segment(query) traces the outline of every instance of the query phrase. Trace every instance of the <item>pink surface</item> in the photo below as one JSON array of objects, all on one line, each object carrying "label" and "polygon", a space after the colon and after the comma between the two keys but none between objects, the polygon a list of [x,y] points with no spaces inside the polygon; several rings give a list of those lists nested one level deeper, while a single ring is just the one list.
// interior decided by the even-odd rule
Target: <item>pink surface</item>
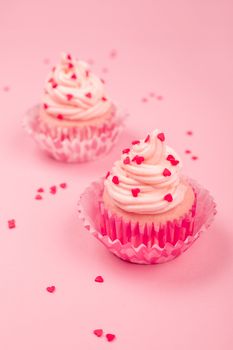
[{"label": "pink surface", "polygon": [[[233,241],[232,234],[232,83],[233,79],[232,68],[232,2],[225,0],[188,1],[182,0],[166,1],[105,0],[93,1],[10,1],[0,3],[1,20],[0,25],[1,59],[0,72],[1,127],[0,132],[0,161],[1,167],[0,196],[0,348],[5,350],[78,349],[92,350],[101,349],[167,349],[192,350],[197,349],[232,350]],[[108,156],[94,163],[79,165],[66,165],[50,160],[39,151],[33,141],[25,135],[21,127],[21,117],[28,108],[39,101],[49,62],[56,62],[62,49],[86,59],[94,60],[94,70],[106,79],[109,91],[118,103],[130,112],[126,130],[121,137],[119,148],[125,147],[134,137],[144,137],[150,129],[158,127],[166,132],[169,143],[184,157],[184,171],[210,190],[218,204],[218,214],[208,233],[200,238],[189,251],[173,262],[157,266],[139,266],[125,263],[112,255],[94,238],[88,235],[77,218],[76,203],[81,192],[91,181],[105,173],[119,154],[117,148]],[[111,343],[91,333],[100,327],[107,333],[114,333],[118,337]],[[49,193],[49,187],[67,181],[68,189],[59,189],[55,195]],[[43,186],[46,190],[42,200],[35,201],[36,188]],[[9,230],[7,224],[10,219],[16,219],[16,228]],[[55,293],[47,293],[46,287],[56,285]],[[104,283],[93,282],[97,275],[103,276]],[[185,154],[185,149],[191,149],[192,155]],[[194,131],[192,136],[186,135],[187,130]],[[192,160],[191,155],[198,156],[198,160]],[[151,92],[160,98],[150,97]]]}]

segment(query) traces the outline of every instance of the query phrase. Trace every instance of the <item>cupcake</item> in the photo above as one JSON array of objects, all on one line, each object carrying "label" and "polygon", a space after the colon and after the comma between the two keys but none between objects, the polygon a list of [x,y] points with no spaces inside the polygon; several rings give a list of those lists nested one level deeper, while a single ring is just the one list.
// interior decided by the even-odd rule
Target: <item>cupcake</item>
[{"label": "cupcake", "polygon": [[[114,163],[112,170],[108,172],[105,179],[93,184],[84,194],[81,198],[79,212],[87,228],[92,232],[114,253],[123,259],[131,262],[148,264],[168,261],[183,253],[196,239],[202,230],[208,226],[215,213],[215,205],[209,194],[192,180],[181,175],[181,159],[173,149],[166,145],[165,134],[156,129],[143,140],[136,140],[132,142],[132,146],[123,150],[121,158]],[[91,199],[93,204],[90,204]]]},{"label": "cupcake", "polygon": [[70,162],[81,162],[93,159],[108,152],[116,141],[117,137],[122,126],[122,119],[117,115],[117,111],[115,105],[106,95],[104,82],[93,73],[86,62],[74,59],[70,54],[62,54],[59,63],[52,69],[47,78],[41,104],[30,110],[25,120],[26,129],[32,134],[41,147],[53,157],[58,160]]}]

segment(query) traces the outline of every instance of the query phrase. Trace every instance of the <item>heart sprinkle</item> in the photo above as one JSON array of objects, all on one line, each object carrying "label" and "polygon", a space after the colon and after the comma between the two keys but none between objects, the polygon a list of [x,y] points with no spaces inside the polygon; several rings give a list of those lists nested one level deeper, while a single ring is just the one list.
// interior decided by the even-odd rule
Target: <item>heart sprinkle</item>
[{"label": "heart sprinkle", "polygon": [[123,150],[122,153],[124,154],[128,154],[130,152],[130,148],[127,148]]},{"label": "heart sprinkle", "polygon": [[54,186],[51,186],[50,189],[50,193],[52,194],[56,194],[57,190],[57,188],[54,184]]},{"label": "heart sprinkle", "polygon": [[148,135],[144,141],[146,143],[150,141],[150,135]]},{"label": "heart sprinkle", "polygon": [[70,101],[73,97],[73,95],[71,94],[67,94],[66,96],[68,101]]},{"label": "heart sprinkle", "polygon": [[108,333],[107,335],[106,333],[106,338],[108,342],[112,342],[116,337],[114,334]]},{"label": "heart sprinkle", "polygon": [[89,92],[84,95],[88,98],[92,98],[92,94]]},{"label": "heart sprinkle", "polygon": [[97,336],[97,337],[101,337],[103,334],[103,330],[101,329],[95,329],[93,332],[93,334]]},{"label": "heart sprinkle", "polygon": [[138,197],[139,192],[140,194],[140,189],[138,188],[135,188],[131,189],[131,190],[133,197]]},{"label": "heart sprinkle", "polygon": [[67,183],[61,183],[60,186],[62,189],[66,189],[67,187]]},{"label": "heart sprinkle", "polygon": [[159,133],[157,136],[158,139],[162,142],[166,141],[165,140],[165,136],[164,133]]},{"label": "heart sprinkle", "polygon": [[54,293],[56,289],[56,287],[54,286],[49,286],[45,289],[50,293]]},{"label": "heart sprinkle", "polygon": [[128,164],[130,164],[130,158],[127,156],[123,161],[123,163],[127,165]]},{"label": "heart sprinkle", "polygon": [[163,172],[163,176],[165,176],[166,177],[171,175],[171,173],[169,169],[165,168]]},{"label": "heart sprinkle", "polygon": [[103,283],[104,281],[104,280],[102,276],[98,276],[95,278],[95,282],[99,283]]},{"label": "heart sprinkle", "polygon": [[117,176],[113,176],[112,181],[114,184],[118,185],[119,183],[119,178]]},{"label": "heart sprinkle", "polygon": [[16,226],[15,220],[13,219],[9,220],[8,221],[8,228],[11,229],[15,228]]},{"label": "heart sprinkle", "polygon": [[166,200],[168,202],[172,202],[173,200],[173,198],[171,194],[169,194],[171,193],[167,194],[164,196],[164,200]]},{"label": "heart sprinkle", "polygon": [[142,156],[137,155],[131,160],[134,161],[139,165],[144,161],[144,157]]},{"label": "heart sprinkle", "polygon": [[44,198],[39,194],[38,193],[35,197],[36,200],[42,200]]},{"label": "heart sprinkle", "polygon": [[110,171],[108,171],[105,177],[106,180],[109,176],[110,174]]},{"label": "heart sprinkle", "polygon": [[134,140],[133,142],[132,140],[132,145],[136,145],[141,143],[140,142],[139,140]]}]

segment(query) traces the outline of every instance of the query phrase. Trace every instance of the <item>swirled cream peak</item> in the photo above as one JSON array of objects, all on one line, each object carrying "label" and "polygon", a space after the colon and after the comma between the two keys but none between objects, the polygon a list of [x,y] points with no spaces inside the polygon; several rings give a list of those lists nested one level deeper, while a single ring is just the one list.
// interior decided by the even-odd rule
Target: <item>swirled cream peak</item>
[{"label": "swirled cream peak", "polygon": [[46,82],[44,95],[43,96],[43,107],[49,115],[55,118],[75,121],[88,120],[100,117],[107,113],[111,108],[111,103],[106,96],[105,93],[104,83],[96,75],[92,73],[89,66],[86,62],[74,59],[68,54],[63,53],[61,56],[60,61],[52,70]]},{"label": "swirled cream peak", "polygon": [[142,214],[158,214],[166,212],[173,208],[182,202],[187,189],[187,187],[180,179],[181,162],[180,159],[173,149],[166,145],[164,134],[156,129],[143,140],[136,140],[132,142],[132,147],[124,149],[120,160],[116,161],[111,171],[107,174],[105,182],[105,188],[109,196],[113,201],[116,206],[127,212]]}]

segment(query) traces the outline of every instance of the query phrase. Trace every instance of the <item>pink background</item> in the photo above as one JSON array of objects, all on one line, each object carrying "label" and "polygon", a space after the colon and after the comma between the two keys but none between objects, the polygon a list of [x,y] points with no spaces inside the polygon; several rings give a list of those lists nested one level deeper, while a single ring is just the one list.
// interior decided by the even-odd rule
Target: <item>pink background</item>
[{"label": "pink background", "polygon": [[[225,0],[142,0],[117,0],[15,1],[0,2],[0,31],[1,53],[0,76],[0,107],[1,117],[0,140],[0,277],[0,348],[5,350],[78,349],[93,350],[110,348],[120,350],[158,349],[169,350],[219,349],[230,350],[233,342],[232,323],[233,267],[232,208],[232,88],[233,74],[232,70],[233,50],[232,2]],[[212,192],[218,205],[218,214],[214,223],[206,235],[202,236],[188,252],[173,262],[158,266],[138,266],[124,263],[113,256],[83,229],[77,217],[76,206],[79,195],[90,182],[106,172],[125,146],[135,137],[143,137],[156,126],[165,131],[169,142],[184,158],[184,172],[195,178]],[[32,140],[25,135],[21,127],[23,112],[40,100],[44,80],[50,66],[47,60],[54,64],[63,49],[82,58],[95,60],[93,69],[106,80],[109,94],[130,113],[126,129],[113,153],[97,162],[80,165],[67,165],[58,163],[41,154]],[[118,337],[112,344],[91,334],[94,328],[103,328],[105,332],[113,332]],[[48,187],[65,181],[69,184],[66,190],[59,190],[55,196],[48,193]],[[40,185],[47,189],[43,201],[34,201],[36,190]],[[154,98],[145,103],[140,100],[151,92],[164,97],[161,101]],[[7,228],[7,219],[15,218],[17,226],[13,231]],[[195,161],[183,152],[187,147],[200,158]],[[58,288],[54,294],[46,293],[46,287],[53,284]],[[95,283],[94,278],[101,274],[106,281],[102,284]],[[117,50],[117,56],[113,60],[108,56],[112,49]],[[194,136],[186,136],[186,130],[193,130]]]}]

